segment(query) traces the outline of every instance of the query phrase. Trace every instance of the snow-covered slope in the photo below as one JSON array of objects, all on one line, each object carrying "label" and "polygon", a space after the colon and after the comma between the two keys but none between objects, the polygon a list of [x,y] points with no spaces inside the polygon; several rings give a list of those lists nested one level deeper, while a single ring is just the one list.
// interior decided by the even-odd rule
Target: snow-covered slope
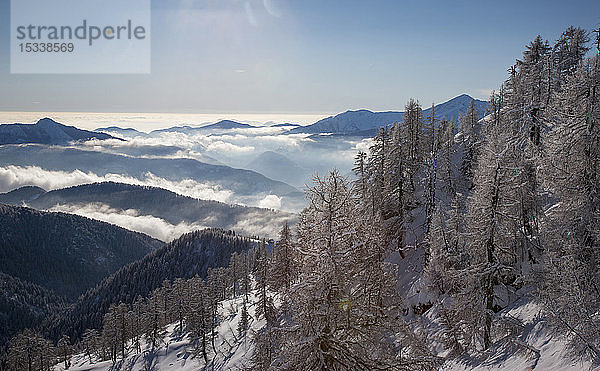
[{"label": "snow-covered slope", "polygon": [[574,359],[569,355],[565,338],[552,333],[549,325],[541,314],[541,308],[529,299],[523,298],[502,312],[502,315],[507,318],[512,318],[520,320],[524,326],[520,335],[514,339],[493,347],[486,352],[477,355],[463,356],[446,363],[444,370],[462,371],[473,370],[550,370],[558,371],[563,370],[598,370],[599,366],[584,360]]},{"label": "snow-covered slope", "polygon": [[[256,333],[265,325],[265,320],[256,318],[256,291],[249,294],[249,329],[244,336],[237,331],[243,303],[243,296],[221,302],[219,313],[221,321],[215,332],[217,353],[206,364],[202,357],[189,342],[185,333],[181,334],[177,324],[171,324],[165,332],[161,345],[153,352],[147,343],[143,345],[141,354],[130,353],[125,360],[113,365],[111,361],[92,362],[82,354],[75,355],[72,359],[71,371],[96,370],[180,370],[184,371],[201,370],[243,370],[249,367],[254,349],[253,340]],[[528,370],[598,370],[599,368],[590,362],[571,359],[568,354],[565,340],[552,335],[546,322],[540,315],[540,307],[524,298],[505,311],[504,315],[521,320],[525,327],[523,333],[515,340],[498,345],[484,353],[465,356],[445,362],[440,369],[450,371],[483,370],[509,370],[513,371]],[[428,328],[435,338],[436,319],[435,307],[424,314],[424,323],[429,322]],[[60,371],[65,370],[61,364],[54,369]],[[440,355],[444,356],[443,349]]]},{"label": "snow-covered slope", "polygon": [[[125,360],[119,360],[115,366],[110,361],[97,362],[95,358],[90,359],[83,354],[78,354],[72,357],[70,371],[131,370],[176,370],[187,371],[210,370],[242,370],[249,367],[253,351],[253,341],[255,333],[265,325],[265,320],[256,318],[256,291],[249,292],[247,308],[249,316],[249,328],[245,335],[239,333],[237,329],[241,317],[244,295],[239,296],[234,299],[225,300],[220,303],[219,314],[221,321],[215,331],[216,336],[215,345],[217,351],[206,364],[201,354],[189,340],[184,326],[183,333],[179,329],[178,324],[174,323],[168,326],[164,334],[162,343],[153,351],[149,343],[143,343],[142,348],[142,353],[136,354],[132,350]],[[64,365],[60,364],[53,369],[57,371],[65,370]]]}]

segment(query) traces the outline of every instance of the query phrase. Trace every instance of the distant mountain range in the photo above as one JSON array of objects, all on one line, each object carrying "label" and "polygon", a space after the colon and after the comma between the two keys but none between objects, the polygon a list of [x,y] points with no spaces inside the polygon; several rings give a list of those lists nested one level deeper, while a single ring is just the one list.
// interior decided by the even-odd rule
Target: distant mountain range
[{"label": "distant mountain range", "polygon": [[286,123],[281,123],[279,124],[273,124],[269,126],[272,127],[297,127],[302,126],[298,124]]},{"label": "distant mountain range", "polygon": [[[404,112],[396,111],[375,112],[365,109],[352,111],[350,110],[337,115],[324,118],[312,124],[304,126],[290,123],[271,124],[270,127],[293,127],[287,133],[293,134],[298,133],[318,134],[329,133],[366,137],[374,135],[378,128],[397,122],[402,121]],[[472,98],[468,94],[463,94],[435,106],[435,115],[437,119],[445,119],[450,121],[457,122],[460,115],[465,113],[473,100],[481,118],[485,113],[488,102]],[[262,126],[255,126],[230,120],[223,120],[216,123],[198,127],[185,125],[152,131],[149,135],[158,134],[163,132],[202,133],[213,131],[225,131],[235,129],[246,129]],[[119,133],[125,137],[132,136],[148,136],[148,134],[138,132],[134,129],[123,129],[116,127],[95,129],[101,131]],[[431,112],[431,107],[427,107],[423,112],[423,117],[427,118]]]},{"label": "distant mountain range", "polygon": [[254,171],[234,168],[222,165],[213,165],[186,158],[149,158],[128,156],[71,148],[52,147],[40,145],[17,146],[13,145],[0,146],[0,166],[37,166],[48,170],[73,171],[78,170],[103,176],[107,174],[122,174],[144,180],[148,172],[160,177],[175,181],[191,179],[204,184],[214,185],[226,190],[231,190],[236,196],[244,201],[246,197],[251,198],[257,195],[267,195],[272,194],[282,198],[282,210],[296,210],[303,208],[304,200],[304,194],[297,189],[283,182],[270,179]]},{"label": "distant mountain range", "polygon": [[223,120],[216,123],[200,127],[198,129],[202,130],[223,129],[227,130],[232,129],[247,128],[251,128],[255,126],[249,125],[250,124],[241,123],[229,120]]},{"label": "distant mountain range", "polygon": [[82,130],[72,126],[67,126],[56,122],[49,118],[40,119],[36,124],[4,124],[0,125],[0,145],[9,144],[37,143],[41,144],[60,145],[65,145],[74,141],[86,141],[92,139],[106,140],[107,139],[117,139],[107,134]]},{"label": "distant mountain range", "polygon": [[[402,121],[404,112],[396,112],[392,111],[384,112],[374,112],[367,110],[358,110],[356,111],[347,111],[334,116],[322,119],[313,124],[292,129],[288,133],[305,133],[314,134],[325,133],[348,134],[354,134],[358,136],[370,136],[379,128],[393,123]],[[464,114],[473,99],[477,108],[482,118],[488,103],[480,100],[475,100],[470,96],[463,94],[441,104],[435,106],[435,115],[437,119],[444,119],[456,122],[460,114]],[[423,109],[423,117],[426,118],[430,115],[431,108]]]},{"label": "distant mountain range", "polygon": [[133,128],[122,128],[115,126],[109,126],[111,127],[106,127],[98,128],[93,131],[97,132],[110,133],[115,133],[120,135],[124,137],[136,137],[140,136],[145,137],[149,137],[149,135],[143,132],[137,130]]},{"label": "distant mountain range", "polygon": [[196,132],[201,132],[201,133],[213,131],[220,131],[236,129],[244,129],[256,127],[251,125],[230,120],[223,120],[216,123],[198,127],[194,127],[186,125],[182,126],[177,126],[169,128],[156,130],[152,131],[149,135],[165,132],[179,132],[188,134]]}]

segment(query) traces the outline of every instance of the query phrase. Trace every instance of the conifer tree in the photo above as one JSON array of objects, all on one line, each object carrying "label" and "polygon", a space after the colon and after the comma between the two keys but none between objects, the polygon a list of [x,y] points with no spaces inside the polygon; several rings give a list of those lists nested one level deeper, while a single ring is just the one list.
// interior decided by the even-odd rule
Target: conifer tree
[{"label": "conifer tree", "polygon": [[425,369],[434,367],[435,361],[420,338],[414,334],[401,318],[402,304],[396,292],[396,270],[385,262],[385,254],[376,248],[379,238],[371,236],[370,224],[359,222],[357,200],[349,182],[333,170],[326,178],[314,177],[314,186],[306,191],[310,206],[303,211],[298,229],[298,248],[300,256],[300,274],[298,282],[291,289],[284,305],[289,305],[288,317],[276,333],[277,356],[269,367],[288,369]]},{"label": "conifer tree", "polygon": [[295,248],[293,244],[290,227],[286,221],[279,234],[279,241],[276,242],[274,253],[272,254],[273,260],[271,271],[269,279],[270,285],[274,290],[278,290],[282,289],[286,292],[290,288],[292,283],[295,281],[297,273],[297,266]]},{"label": "conifer tree", "polygon": [[559,330],[567,332],[572,340],[571,344],[578,355],[586,355],[595,358],[600,357],[600,322],[596,316],[600,308],[599,280],[600,260],[600,176],[600,129],[598,125],[600,117],[600,62],[597,54],[585,62],[567,80],[562,91],[556,98],[550,110],[555,119],[549,140],[547,157],[553,159],[542,166],[544,188],[551,192],[554,203],[547,210],[541,235],[546,253],[543,267],[538,276],[539,284],[538,295]]}]

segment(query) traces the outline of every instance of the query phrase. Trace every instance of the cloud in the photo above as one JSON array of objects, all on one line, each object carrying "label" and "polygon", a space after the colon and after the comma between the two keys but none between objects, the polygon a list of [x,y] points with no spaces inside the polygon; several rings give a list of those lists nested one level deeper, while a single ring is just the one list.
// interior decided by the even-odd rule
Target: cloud
[{"label": "cloud", "polygon": [[265,208],[276,209],[280,209],[281,207],[281,198],[275,195],[267,195],[266,197],[258,202],[258,207]]},{"label": "cloud", "polygon": [[360,151],[367,153],[369,153],[370,148],[373,144],[373,138],[366,138],[355,144],[353,149],[352,151],[356,153]]},{"label": "cloud", "polygon": [[[163,219],[150,215],[143,215],[136,209],[119,210],[102,203],[88,203],[86,204],[64,204],[54,206],[46,211],[69,213],[82,216],[110,223],[134,231],[146,234],[161,241],[168,242],[180,237],[182,234],[210,227],[210,220],[205,220],[201,223],[182,222],[177,224],[171,224]],[[230,228],[243,235],[270,238],[276,238],[281,228],[286,222],[290,225],[297,223],[297,216],[290,214],[272,214],[256,212],[245,214],[245,218],[237,223]]]},{"label": "cloud", "polygon": [[[201,183],[191,179],[186,179],[174,181],[160,177],[150,172],[145,173],[141,179],[125,175],[111,173],[101,176],[94,173],[75,170],[71,172],[63,171],[48,170],[35,166],[28,166],[24,167],[9,165],[0,167],[0,192],[7,192],[23,186],[33,185],[41,187],[48,191],[80,185],[107,181],[136,185],[156,187],[166,189],[181,195],[204,200],[212,200],[226,203],[275,209],[281,209],[282,200],[279,196],[260,193],[249,195],[237,195],[233,191],[223,188],[218,184]],[[299,211],[295,208],[290,211]]]},{"label": "cloud", "polygon": [[160,218],[155,217],[151,215],[140,215],[138,211],[133,209],[123,210],[114,209],[107,205],[100,203],[90,203],[90,204],[56,205],[47,211],[70,213],[110,223],[134,231],[140,232],[165,242],[169,242],[181,236],[182,234],[197,230],[206,228],[207,227],[196,223],[191,224],[184,222],[174,225]]},{"label": "cloud", "polygon": [[228,153],[250,153],[254,152],[255,148],[251,146],[241,146],[227,142],[221,141],[216,141],[209,144],[206,150],[211,152]]},{"label": "cloud", "polygon": [[47,170],[36,166],[28,166],[24,167],[10,165],[0,168],[0,192],[6,192],[25,185],[35,185],[50,190],[85,184],[110,181],[136,185],[152,186],[167,189],[179,194],[199,199],[212,200],[223,202],[235,202],[232,191],[225,189],[218,185],[202,183],[189,179],[174,181],[157,176],[151,172],[147,172],[143,179],[117,174],[108,174],[100,176],[91,172],[86,173],[79,170],[75,170],[71,172]]},{"label": "cloud", "polygon": [[295,225],[298,220],[296,215],[285,214],[281,214],[277,217],[262,213],[250,213],[245,216],[244,220],[238,221],[232,228],[236,231],[240,231],[240,233],[248,235],[256,235],[268,238],[276,238],[280,230],[286,222],[291,226]]},{"label": "cloud", "polygon": [[489,99],[493,90],[494,89],[478,89],[479,97],[485,100]]}]

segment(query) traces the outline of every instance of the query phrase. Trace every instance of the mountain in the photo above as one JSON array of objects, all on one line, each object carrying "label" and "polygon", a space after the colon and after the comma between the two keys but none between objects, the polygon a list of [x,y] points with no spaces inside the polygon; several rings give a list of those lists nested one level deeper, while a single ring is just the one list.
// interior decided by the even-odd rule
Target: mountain
[{"label": "mountain", "polygon": [[[402,121],[404,113],[391,111],[385,112],[375,112],[364,110],[349,111],[330,117],[320,120],[313,124],[292,129],[288,133],[308,133],[312,134],[325,133],[351,134],[359,132],[370,136],[373,131],[379,128],[393,123]],[[446,119],[456,122],[460,114],[465,112],[473,99],[465,93],[446,102],[435,106],[435,116],[439,119]],[[481,117],[483,116],[487,102],[479,100],[474,100]],[[423,117],[425,118],[429,116],[431,108],[423,109]]]},{"label": "mountain", "polygon": [[176,126],[168,128],[163,129],[159,129],[151,131],[149,135],[151,136],[153,135],[162,133],[167,132],[179,132],[187,134],[193,132],[199,128],[197,127],[193,127],[186,125],[182,125],[184,126]]},{"label": "mountain", "polygon": [[275,124],[269,126],[271,127],[298,127],[302,126],[298,124],[286,123],[281,123],[279,124]]},{"label": "mountain", "polygon": [[297,189],[283,182],[272,180],[259,173],[250,170],[236,169],[223,165],[209,164],[186,158],[152,158],[136,157],[72,148],[66,148],[37,145],[6,145],[0,147],[0,166],[36,166],[47,170],[73,172],[77,170],[87,173],[91,172],[99,176],[104,176],[108,174],[119,174],[145,180],[149,172],[156,176],[172,181],[182,181],[190,179],[199,183],[207,189],[211,187],[231,191],[235,197],[236,202],[248,204],[254,204],[259,199],[271,194],[282,198],[282,209],[289,210],[297,210],[303,208],[304,202],[304,195]]},{"label": "mountain", "polygon": [[[245,235],[255,235],[275,237],[281,227],[286,221],[290,224],[295,224],[296,218],[294,214],[259,208],[225,204],[217,201],[201,200],[177,194],[161,188],[109,182],[104,182],[70,187],[46,192],[42,190],[35,199],[31,198],[29,192],[20,191],[32,187],[23,187],[6,194],[0,194],[0,202],[18,205],[25,203],[29,206],[40,210],[51,209],[57,205],[75,207],[90,204],[102,204],[118,210],[136,210],[139,215],[151,215],[164,220],[174,225],[183,223],[234,230]],[[25,198],[19,199],[17,194],[22,194]]]},{"label": "mountain", "polygon": [[200,127],[199,129],[203,130],[222,129],[230,130],[231,129],[236,129],[251,128],[256,127],[248,124],[242,123],[241,123],[229,120],[223,120],[216,123]]},{"label": "mountain", "polygon": [[122,302],[129,304],[133,302],[138,296],[145,297],[162,284],[166,280],[173,280],[177,278],[190,278],[196,276],[205,277],[209,268],[223,267],[228,265],[230,257],[233,252],[241,253],[250,249],[255,244],[252,240],[237,236],[233,232],[216,229],[207,229],[186,234],[166,245],[152,252],[140,260],[131,263],[101,282],[94,288],[88,291],[66,310],[48,318],[45,325],[46,333],[55,338],[64,333],[69,334],[72,339],[79,337],[86,328],[100,328],[102,317],[107,311],[111,304]]},{"label": "mountain", "polygon": [[309,133],[313,134],[322,133],[341,133],[346,134],[369,129],[381,127],[394,122],[401,121],[403,116],[403,112],[373,112],[365,109],[354,111],[347,111],[334,116],[322,119],[313,124],[296,128],[289,131],[289,133]]},{"label": "mountain", "polygon": [[124,137],[148,137],[149,135],[143,132],[141,132],[133,128],[122,128],[115,126],[112,126],[108,127],[98,128],[94,130],[95,132],[112,133],[120,135]]},{"label": "mountain", "polygon": [[258,156],[245,166],[247,167],[245,168],[256,171],[272,179],[277,179],[296,186],[302,186],[305,180],[305,176],[304,175],[307,171],[299,166],[299,165],[282,154],[272,151],[265,151]]},{"label": "mountain", "polygon": [[216,123],[198,127],[194,127],[186,125],[182,126],[177,126],[169,128],[156,130],[152,131],[150,135],[162,133],[167,132],[178,132],[187,134],[191,134],[197,132],[220,131],[224,130],[241,129],[253,128],[256,127],[251,125],[228,120],[223,120]]},{"label": "mountain", "polygon": [[109,139],[117,139],[105,133],[98,133],[79,129],[75,127],[63,125],[56,122],[49,118],[40,119],[36,124],[4,124],[0,125],[0,145],[9,144],[37,143],[41,144],[64,145],[74,141],[86,141],[92,139],[104,140]]},{"label": "mountain", "polygon": [[4,205],[0,206],[0,272],[54,291],[58,295],[68,298],[75,298],[124,265],[140,258],[164,244],[143,234],[134,232],[109,224],[70,214],[43,212],[28,208]]},{"label": "mountain", "polygon": [[[487,108],[488,102],[476,99],[473,98],[466,94],[462,94],[444,103],[435,106],[435,116],[439,119],[445,119],[454,122],[458,122],[459,115],[464,114],[467,110],[471,102],[474,101],[475,107],[479,114],[479,118],[483,117]],[[429,107],[423,111],[424,117],[428,117],[431,111],[431,107]]]},{"label": "mountain", "polygon": [[26,203],[46,193],[45,189],[35,186],[24,186],[6,193],[0,193],[0,203],[12,205],[16,206],[20,206],[24,203]]}]

